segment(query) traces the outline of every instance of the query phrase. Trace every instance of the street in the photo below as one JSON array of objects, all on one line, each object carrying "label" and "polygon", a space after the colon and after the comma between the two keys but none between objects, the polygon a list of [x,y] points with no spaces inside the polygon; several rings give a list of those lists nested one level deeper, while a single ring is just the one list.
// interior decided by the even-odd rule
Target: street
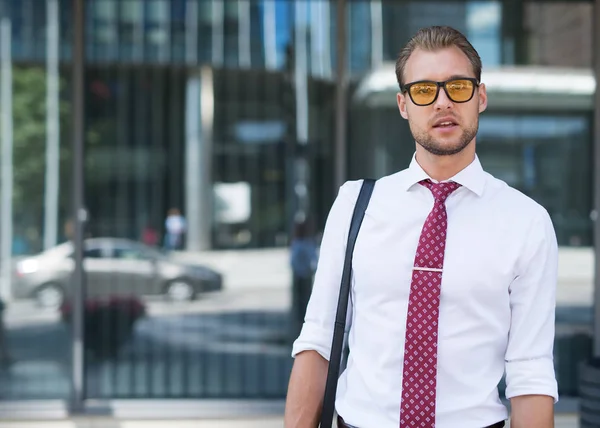
[{"label": "street", "polygon": [[[286,279],[289,273],[284,261],[288,257],[284,251],[257,251],[250,253],[233,252],[217,255],[204,255],[203,262],[225,272],[226,286],[223,291],[200,295],[196,301],[181,303],[168,302],[162,296],[142,297],[147,315],[135,323],[131,334],[114,355],[99,356],[90,351],[86,352],[86,396],[93,398],[284,398],[291,364],[289,326],[290,286]],[[28,300],[10,302],[5,315],[9,349],[14,360],[13,365],[0,370],[0,399],[66,399],[70,396],[71,362],[70,326],[61,320],[58,311],[41,309]],[[585,352],[585,337],[589,337],[592,317],[589,274],[591,261],[588,253],[570,251],[562,253],[559,285],[557,293],[556,330],[557,340],[556,359],[560,387],[571,394],[576,390],[577,347],[568,339],[579,332],[584,339],[576,344]],[[107,347],[103,340],[110,340],[110,334],[101,337],[87,336],[86,343],[96,341],[100,347]],[[201,259],[188,252],[177,256],[188,260]]]},{"label": "street", "polygon": [[[287,385],[287,376],[291,367],[290,348],[287,337],[287,316],[288,294],[283,290],[244,289],[203,295],[197,301],[175,304],[159,298],[146,299],[147,315],[135,324],[132,337],[112,359],[98,358],[88,351],[86,379],[89,398],[113,397],[118,398],[152,397],[225,398],[267,398],[284,396]],[[15,362],[8,369],[0,370],[0,399],[67,398],[69,394],[71,350],[69,339],[70,330],[56,311],[39,309],[30,301],[20,301],[12,303],[6,314],[9,348]]]},{"label": "street", "polygon": [[[220,420],[170,420],[166,421],[162,420],[142,421],[123,421],[88,418],[87,419],[81,418],[71,421],[35,422],[0,422],[0,428],[163,428],[167,426],[174,428],[281,428],[283,425],[283,417],[264,417],[262,418],[252,418]],[[557,415],[555,418],[555,428],[579,428],[577,416],[573,414],[566,415]],[[506,428],[511,428],[508,423]]]}]

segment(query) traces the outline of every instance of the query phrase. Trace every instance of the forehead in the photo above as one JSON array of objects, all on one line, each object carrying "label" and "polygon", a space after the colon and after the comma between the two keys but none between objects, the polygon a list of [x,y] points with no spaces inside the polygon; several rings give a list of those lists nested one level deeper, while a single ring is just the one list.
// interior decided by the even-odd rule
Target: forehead
[{"label": "forehead", "polygon": [[455,46],[435,51],[427,51],[420,49],[416,49],[410,56],[406,64],[404,72],[404,81],[407,83],[420,80],[429,80],[442,81],[454,76],[475,77],[472,66],[467,56],[457,47],[453,47]]}]

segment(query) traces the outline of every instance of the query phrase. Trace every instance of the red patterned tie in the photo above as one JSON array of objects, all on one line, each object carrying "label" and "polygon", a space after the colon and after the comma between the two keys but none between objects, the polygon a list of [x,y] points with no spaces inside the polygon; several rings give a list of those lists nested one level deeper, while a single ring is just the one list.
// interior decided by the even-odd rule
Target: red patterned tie
[{"label": "red patterned tie", "polygon": [[428,180],[419,182],[430,189],[435,199],[434,206],[424,224],[417,249],[412,277],[406,325],[405,347],[400,420],[400,428],[435,428],[435,421],[437,358],[437,340],[440,290],[446,238],[447,218],[445,203],[448,196],[461,185],[453,182],[447,182],[435,184]]}]

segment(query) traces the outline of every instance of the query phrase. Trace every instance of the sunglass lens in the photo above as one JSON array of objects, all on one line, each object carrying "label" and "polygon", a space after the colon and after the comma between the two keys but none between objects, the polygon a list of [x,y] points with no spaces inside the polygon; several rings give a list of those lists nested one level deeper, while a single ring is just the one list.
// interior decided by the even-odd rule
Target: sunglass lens
[{"label": "sunglass lens", "polygon": [[466,102],[472,97],[474,89],[474,85],[472,81],[468,80],[454,80],[447,82],[446,87],[449,96],[453,101],[458,102]]},{"label": "sunglass lens", "polygon": [[426,105],[431,103],[435,98],[438,89],[437,84],[428,82],[423,82],[414,84],[410,88],[410,92],[411,98],[414,103],[418,105]]}]

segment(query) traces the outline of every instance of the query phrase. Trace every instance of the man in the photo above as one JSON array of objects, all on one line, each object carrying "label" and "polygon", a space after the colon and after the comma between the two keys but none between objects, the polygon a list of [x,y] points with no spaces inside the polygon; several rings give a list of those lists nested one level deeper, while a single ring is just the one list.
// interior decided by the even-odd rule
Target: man
[{"label": "man", "polygon": [[[551,220],[543,207],[484,171],[475,152],[478,117],[487,107],[486,87],[481,81],[481,59],[464,35],[449,27],[431,27],[420,30],[400,52],[395,72],[401,89],[396,99],[401,116],[407,120],[416,144],[415,156],[407,169],[378,180],[363,221],[354,252],[349,314],[349,357],[338,383],[336,410],[340,418],[337,426],[364,428],[475,428],[503,426],[509,412],[499,399],[498,384],[506,372],[506,396],[511,401],[511,428],[553,428],[553,406],[558,398],[553,359],[555,292],[557,277],[557,243]],[[348,230],[361,181],[350,181],[342,186],[327,219],[313,290],[301,334],[295,342],[292,354],[295,358],[289,386],[285,416],[285,428],[316,427],[319,421]]]}]

